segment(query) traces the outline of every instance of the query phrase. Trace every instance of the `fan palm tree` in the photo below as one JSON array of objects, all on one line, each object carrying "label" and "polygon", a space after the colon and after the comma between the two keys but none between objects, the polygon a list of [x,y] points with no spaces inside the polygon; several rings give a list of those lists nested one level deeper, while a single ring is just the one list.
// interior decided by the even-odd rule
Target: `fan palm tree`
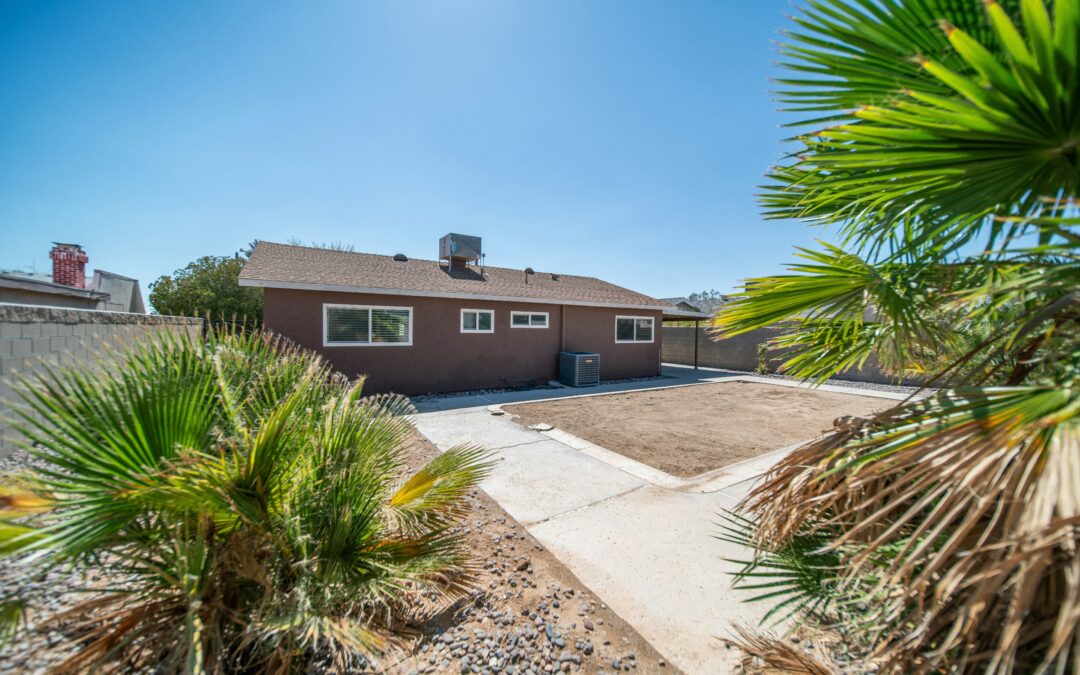
[{"label": "fan palm tree", "polygon": [[[473,570],[455,526],[463,516],[463,496],[487,471],[484,453],[466,446],[445,452],[407,479],[405,449],[412,436],[408,400],[393,396],[361,398],[361,383],[349,383],[318,356],[261,333],[214,335],[207,341],[179,337],[151,342],[123,356],[110,374],[61,370],[28,384],[23,396],[28,405],[22,430],[40,467],[7,486],[0,513],[0,555],[20,554],[15,563],[37,568],[64,564],[103,572],[107,585],[69,611],[66,617],[84,625],[80,648],[60,670],[110,668],[172,672],[298,671],[314,664],[348,670],[375,658],[393,644],[395,631],[443,598],[453,598],[468,590]],[[0,589],[9,626],[26,603],[17,589]]]},{"label": "fan palm tree", "polygon": [[917,372],[937,389],[930,395],[867,419],[850,421],[776,464],[742,505],[745,513],[728,531],[749,539],[760,551],[740,579],[772,590],[805,616],[827,615],[895,673],[952,669],[971,672],[1061,672],[1080,668],[1080,249],[1080,4],[1074,0],[809,0],[781,48],[789,77],[780,80],[780,100],[799,117],[789,159],[770,173],[762,198],[768,215],[834,227],[837,244],[797,252],[801,259],[787,274],[755,279],[716,316],[719,339],[783,321],[777,346],[788,348],[784,371],[816,382],[866,362],[871,355],[899,377]]}]

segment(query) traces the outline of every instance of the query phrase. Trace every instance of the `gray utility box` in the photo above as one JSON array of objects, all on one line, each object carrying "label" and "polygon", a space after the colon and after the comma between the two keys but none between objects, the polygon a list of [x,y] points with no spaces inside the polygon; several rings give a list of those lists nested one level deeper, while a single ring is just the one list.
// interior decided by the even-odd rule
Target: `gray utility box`
[{"label": "gray utility box", "polygon": [[562,384],[575,387],[595,386],[599,384],[600,360],[599,354],[586,352],[561,352],[559,358],[559,379]]},{"label": "gray utility box", "polygon": [[482,258],[481,237],[451,233],[440,238],[440,259],[461,259],[474,262]]}]

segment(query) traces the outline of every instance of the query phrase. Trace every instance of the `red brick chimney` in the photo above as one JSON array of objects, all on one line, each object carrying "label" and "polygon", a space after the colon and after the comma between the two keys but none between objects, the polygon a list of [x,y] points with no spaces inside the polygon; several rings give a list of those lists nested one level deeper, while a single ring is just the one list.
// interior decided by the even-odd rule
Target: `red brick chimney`
[{"label": "red brick chimney", "polygon": [[78,288],[85,288],[85,267],[89,258],[80,245],[55,242],[50,252],[50,257],[53,262],[53,282],[62,285]]}]

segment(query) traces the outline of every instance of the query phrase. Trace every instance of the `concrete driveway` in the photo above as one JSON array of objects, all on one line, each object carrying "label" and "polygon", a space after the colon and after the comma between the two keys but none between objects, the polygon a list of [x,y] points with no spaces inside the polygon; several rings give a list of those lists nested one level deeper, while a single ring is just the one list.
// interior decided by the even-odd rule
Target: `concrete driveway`
[{"label": "concrete driveway", "polygon": [[[732,622],[756,625],[768,607],[742,602],[749,594],[732,589],[730,572],[737,568],[724,558],[747,559],[750,551],[716,539],[719,512],[734,507],[759,473],[786,452],[787,448],[692,480],[677,479],[556,430],[544,433],[523,428],[505,416],[492,415],[490,405],[598,392],[593,390],[560,390],[435,399],[420,404],[415,421],[421,433],[443,450],[461,443],[480,444],[502,459],[481,487],[578,576],[596,596],[622,616],[676,666],[689,673],[729,673],[738,657],[716,638],[729,635]],[[739,379],[723,372],[664,367],[671,379],[607,386],[601,393]],[[902,395],[828,386],[828,390],[898,399]]]}]

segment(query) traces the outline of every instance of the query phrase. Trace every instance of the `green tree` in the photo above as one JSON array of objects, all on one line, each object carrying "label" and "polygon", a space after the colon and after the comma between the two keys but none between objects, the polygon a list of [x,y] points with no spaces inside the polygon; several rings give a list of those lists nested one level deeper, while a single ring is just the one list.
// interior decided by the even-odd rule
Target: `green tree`
[{"label": "green tree", "polygon": [[245,262],[244,258],[221,256],[203,256],[173,274],[160,277],[150,285],[150,303],[158,314],[189,316],[207,316],[229,319],[233,317],[258,322],[262,319],[263,300],[262,289],[239,286],[238,278]]},{"label": "green tree", "polygon": [[923,370],[941,390],[868,419],[840,419],[834,432],[799,449],[773,467],[742,505],[750,520],[735,520],[728,534],[753,542],[760,554],[739,579],[767,591],[807,617],[838,616],[841,629],[894,672],[1076,672],[1080,660],[1080,294],[1080,2],[1034,0],[813,0],[797,18],[781,49],[790,77],[780,80],[780,100],[810,128],[791,139],[790,160],[772,170],[763,200],[768,215],[835,227],[837,244],[799,252],[791,273],[752,280],[718,315],[718,338],[785,321],[778,347],[790,347],[783,370],[817,382],[873,356],[898,374]]},{"label": "green tree", "polygon": [[312,241],[308,242],[296,237],[290,237],[285,243],[294,246],[306,247],[323,249],[341,252],[355,252],[355,246],[351,244],[347,244],[341,241],[319,242]]},{"label": "green tree", "polygon": [[[452,448],[408,476],[405,449],[412,438],[409,401],[398,396],[361,397],[362,382],[351,383],[320,357],[261,332],[195,338],[179,337],[148,344],[124,355],[117,367],[90,377],[80,371],[51,371],[23,393],[29,408],[22,430],[37,464],[16,486],[0,487],[0,555],[33,552],[7,564],[27,566],[26,575],[61,564],[104,575],[106,589],[64,588],[55,592],[81,594],[64,621],[81,630],[79,650],[57,671],[227,672],[369,672],[369,661],[394,646],[396,630],[443,609],[471,590],[472,568],[459,526],[465,511],[464,495],[487,473],[486,455],[471,447]],[[29,603],[17,587],[0,587],[0,618],[12,625]]]},{"label": "green tree", "polygon": [[697,307],[702,311],[708,313],[713,313],[722,305],[725,300],[725,295],[714,289],[691,293],[688,298],[691,304]]}]

